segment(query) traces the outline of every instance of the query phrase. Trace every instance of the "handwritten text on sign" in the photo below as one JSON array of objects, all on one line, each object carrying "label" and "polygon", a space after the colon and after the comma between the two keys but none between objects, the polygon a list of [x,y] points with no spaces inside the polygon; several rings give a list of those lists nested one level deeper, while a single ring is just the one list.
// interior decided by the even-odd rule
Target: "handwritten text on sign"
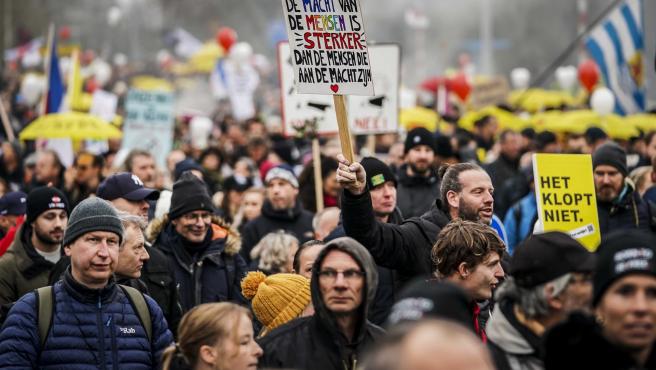
[{"label": "handwritten text on sign", "polygon": [[299,93],[320,94],[346,94],[370,96],[374,94],[369,56],[359,2],[358,0],[282,0],[289,39],[292,50],[292,63],[294,67],[294,77]]}]

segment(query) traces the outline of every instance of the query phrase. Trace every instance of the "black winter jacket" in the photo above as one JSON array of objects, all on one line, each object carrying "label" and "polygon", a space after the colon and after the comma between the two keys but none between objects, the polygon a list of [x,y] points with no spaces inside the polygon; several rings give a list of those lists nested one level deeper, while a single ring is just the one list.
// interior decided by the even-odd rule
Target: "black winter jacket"
[{"label": "black winter jacket", "polygon": [[411,176],[407,174],[407,164],[403,164],[399,169],[397,175],[398,179],[397,192],[397,204],[404,218],[408,218],[420,216],[429,210],[431,206],[431,201],[439,196],[439,179],[434,170],[430,169],[430,173],[428,177],[417,175]]},{"label": "black winter jacket", "polygon": [[242,247],[240,253],[248,265],[251,262],[250,253],[254,246],[267,234],[281,229],[287,232],[294,234],[301,244],[309,240],[313,239],[313,229],[312,224],[313,214],[302,208],[300,201],[297,201],[294,208],[282,211],[275,210],[269,201],[265,201],[262,207],[262,214],[244,226],[242,237]]},{"label": "black winter jacket", "polygon": [[155,240],[152,247],[159,249],[169,259],[177,284],[180,303],[184,312],[202,303],[220,302],[228,301],[240,304],[247,303],[241,293],[240,282],[246,272],[246,265],[238,253],[240,246],[240,238],[237,232],[232,230],[218,218],[214,217],[206,239],[199,247],[203,251],[193,256],[186,251],[183,238],[178,234],[166,214],[162,219],[154,220],[147,232],[148,240]]},{"label": "black winter jacket", "polygon": [[[355,196],[345,189],[342,199],[342,215],[344,228],[347,236],[354,238],[366,247],[378,265],[397,270],[401,274],[409,277],[430,275],[435,269],[431,260],[431,251],[440,231],[451,219],[442,211],[440,199],[436,199],[430,209],[420,217],[408,218],[400,225],[387,224],[376,221],[372,206],[370,195],[368,191],[359,196]],[[426,199],[426,203],[433,201]]]},{"label": "black winter jacket", "polygon": [[597,204],[600,229],[602,237],[613,230],[634,228],[644,230],[648,232],[652,230],[650,226],[650,214],[647,202],[642,199],[638,192],[634,190],[633,184],[627,181],[623,190],[623,194],[620,195],[619,200],[611,203],[602,202],[598,201]]},{"label": "black winter jacket", "polygon": [[601,327],[596,322],[594,318],[580,313],[574,313],[564,322],[557,325],[546,333],[545,344],[545,370],[580,369],[636,370],[656,369],[656,352],[653,347],[645,366],[639,366],[629,354],[617,346],[613,345],[603,336]]},{"label": "black winter jacket", "polygon": [[[162,310],[170,328],[175,332],[182,317],[182,309],[179,300],[175,277],[173,273],[175,267],[163,252],[153,247],[147,243],[146,249],[150,257],[144,264],[140,280],[145,283],[148,290],[148,294],[156,301]],[[178,333],[173,333],[176,338]]]},{"label": "black winter jacket", "polygon": [[[315,310],[314,316],[294,320],[277,328],[267,335],[257,340],[264,351],[259,363],[262,368],[282,368],[302,370],[355,370],[364,350],[375,342],[385,331],[366,320],[368,306],[375,294],[377,277],[375,264],[363,246],[349,238],[338,238],[328,244],[320,253],[313,267],[311,283],[312,300]],[[349,341],[339,330],[334,314],[328,310],[323,301],[319,288],[319,268],[328,253],[333,250],[341,250],[355,259],[365,272],[365,286],[363,290],[363,300],[357,312],[359,319],[353,340]]]}]

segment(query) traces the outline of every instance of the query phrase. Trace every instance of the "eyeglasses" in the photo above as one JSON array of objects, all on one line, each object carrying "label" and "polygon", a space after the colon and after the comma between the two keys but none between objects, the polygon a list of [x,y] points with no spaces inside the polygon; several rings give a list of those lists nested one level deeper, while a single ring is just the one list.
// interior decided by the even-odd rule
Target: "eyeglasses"
[{"label": "eyeglasses", "polygon": [[318,272],[320,280],[328,282],[335,282],[340,273],[346,281],[350,282],[354,282],[359,280],[365,276],[365,272],[353,269],[342,271],[338,271],[329,269]]},{"label": "eyeglasses", "polygon": [[192,221],[197,222],[195,221],[199,219],[202,221],[207,221],[211,220],[212,213],[187,213],[182,216],[183,219],[187,221]]}]

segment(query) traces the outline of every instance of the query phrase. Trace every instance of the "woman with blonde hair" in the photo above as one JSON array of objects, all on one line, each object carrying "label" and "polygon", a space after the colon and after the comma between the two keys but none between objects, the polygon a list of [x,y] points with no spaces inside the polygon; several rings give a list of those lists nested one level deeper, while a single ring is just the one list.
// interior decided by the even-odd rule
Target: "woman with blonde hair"
[{"label": "woman with blonde hair", "polygon": [[251,270],[259,269],[268,275],[280,273],[293,273],[293,259],[295,254],[299,247],[299,242],[297,238],[291,234],[283,230],[279,230],[265,235],[253,248],[250,253],[251,260]]},{"label": "woman with blonde hair", "polygon": [[193,308],[185,314],[180,323],[178,330],[178,343],[165,350],[162,361],[164,370],[176,370],[180,369],[199,370],[253,370],[257,368],[258,359],[262,354],[262,349],[254,340],[252,324],[252,316],[249,310],[245,308],[232,303],[223,302],[202,304]]}]

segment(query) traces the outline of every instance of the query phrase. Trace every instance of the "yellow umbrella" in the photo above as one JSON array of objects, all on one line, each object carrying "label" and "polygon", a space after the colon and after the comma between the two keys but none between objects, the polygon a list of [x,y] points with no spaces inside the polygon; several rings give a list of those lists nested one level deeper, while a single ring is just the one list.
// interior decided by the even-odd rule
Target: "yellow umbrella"
[{"label": "yellow umbrella", "polygon": [[459,120],[458,125],[462,128],[471,131],[473,130],[475,122],[487,114],[497,118],[501,130],[507,129],[511,129],[516,131],[520,131],[529,126],[531,123],[512,113],[494,106],[489,106],[477,111],[471,111],[464,114]]},{"label": "yellow umbrella", "polygon": [[171,92],[174,90],[174,86],[168,81],[164,79],[145,75],[133,77],[131,81],[131,86],[135,88],[140,90],[151,91],[158,91]]},{"label": "yellow umbrella", "polygon": [[648,114],[642,113],[644,114],[635,114],[624,117],[624,121],[629,124],[645,132],[653,131],[656,130],[656,114]]},{"label": "yellow umbrella", "polygon": [[224,55],[224,50],[214,41],[208,41],[202,46],[200,50],[191,57],[188,62],[189,65],[193,71],[203,73],[210,73],[215,66],[217,59]]},{"label": "yellow umbrella", "polygon": [[45,115],[38,118],[27,126],[19,135],[20,140],[48,139],[57,138],[69,138],[73,140],[93,139],[98,140],[122,137],[122,132],[114,126],[98,117],[88,114],[76,112],[69,112],[67,113],[57,113]]},{"label": "yellow umbrella", "polygon": [[399,121],[404,127],[408,131],[416,127],[423,127],[432,132],[436,132],[439,118],[437,113],[431,109],[420,107],[415,107],[411,108],[401,109],[399,116]]},{"label": "yellow umbrella", "polygon": [[539,112],[547,108],[556,108],[562,105],[573,106],[576,102],[574,98],[569,94],[565,92],[539,89],[529,89],[525,91],[516,90],[510,93],[508,100],[510,104],[532,113]]}]

